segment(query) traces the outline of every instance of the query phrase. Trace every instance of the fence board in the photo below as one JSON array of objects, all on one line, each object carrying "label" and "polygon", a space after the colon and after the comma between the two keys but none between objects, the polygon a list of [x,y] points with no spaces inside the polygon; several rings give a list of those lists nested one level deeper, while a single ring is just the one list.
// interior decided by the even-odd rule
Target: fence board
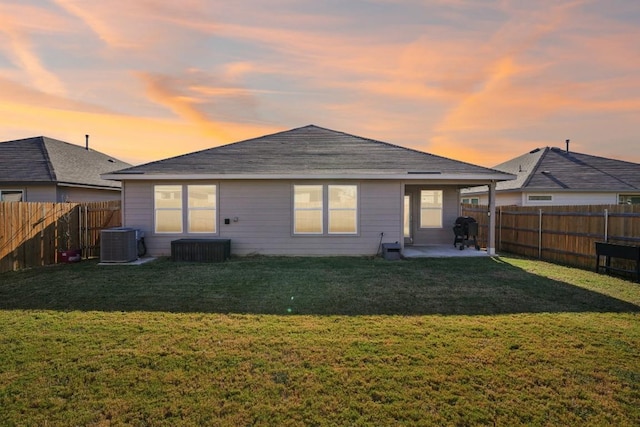
[{"label": "fence board", "polygon": [[[595,268],[595,241],[608,241],[612,243],[631,244],[640,245],[640,205],[594,205],[590,206],[558,206],[532,207],[510,206],[498,207],[496,214],[496,250],[503,251],[579,267]],[[479,239],[482,245],[486,245],[488,231],[487,206],[462,205],[462,215],[475,217],[479,224]],[[611,260],[624,266],[627,261]]]},{"label": "fence board", "polygon": [[99,241],[101,228],[121,226],[121,213],[119,201],[80,204],[73,203],[0,202],[0,273],[24,268],[54,264],[59,249],[66,249],[65,236],[69,235],[71,248],[82,249],[84,258],[99,256]]}]

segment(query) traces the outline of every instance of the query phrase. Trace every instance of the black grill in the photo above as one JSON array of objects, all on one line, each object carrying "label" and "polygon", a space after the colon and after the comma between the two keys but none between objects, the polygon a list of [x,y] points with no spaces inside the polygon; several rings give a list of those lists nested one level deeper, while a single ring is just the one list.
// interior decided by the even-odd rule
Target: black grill
[{"label": "black grill", "polygon": [[455,236],[454,241],[454,248],[459,245],[459,249],[462,250],[466,247],[474,246],[476,250],[481,250],[477,242],[478,228],[478,224],[474,218],[467,216],[457,217],[454,225],[453,230]]}]

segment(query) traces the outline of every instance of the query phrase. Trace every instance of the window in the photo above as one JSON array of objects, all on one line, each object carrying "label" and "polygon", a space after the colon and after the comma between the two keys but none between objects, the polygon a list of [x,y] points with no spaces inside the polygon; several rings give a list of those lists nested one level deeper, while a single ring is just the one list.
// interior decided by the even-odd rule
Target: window
[{"label": "window", "polygon": [[188,233],[216,233],[216,185],[188,185]]},{"label": "window", "polygon": [[0,190],[0,201],[9,202],[16,202],[24,201],[24,192],[21,190]]},{"label": "window", "polygon": [[358,197],[356,185],[293,185],[294,196],[293,209],[294,224],[293,228],[294,234],[310,234],[323,235],[327,229],[327,234],[357,234],[358,226]]},{"label": "window", "polygon": [[529,201],[552,201],[552,195],[529,195],[528,198]]},{"label": "window", "polygon": [[299,234],[323,234],[323,185],[294,185],[294,233]]},{"label": "window", "polygon": [[403,232],[405,238],[411,238],[411,196],[406,194],[404,197],[404,218],[403,222],[404,234]]},{"label": "window", "polygon": [[353,185],[329,185],[328,188],[329,193],[328,214],[329,234],[353,234],[357,232],[357,187]]},{"label": "window", "polygon": [[420,197],[420,228],[442,228],[442,224],[443,204],[442,200],[443,194],[442,190],[421,190]]},{"label": "window", "polygon": [[479,203],[479,198],[463,198],[462,200],[462,204],[467,204],[478,205]]},{"label": "window", "polygon": [[619,195],[619,204],[640,204],[640,194],[636,195]]},{"label": "window", "polygon": [[183,229],[182,226],[182,185],[157,185],[154,192],[155,212],[155,231],[158,233],[181,233]]},{"label": "window", "polygon": [[154,185],[155,233],[182,233],[186,229],[188,233],[216,233],[216,212],[217,206],[216,185]]}]

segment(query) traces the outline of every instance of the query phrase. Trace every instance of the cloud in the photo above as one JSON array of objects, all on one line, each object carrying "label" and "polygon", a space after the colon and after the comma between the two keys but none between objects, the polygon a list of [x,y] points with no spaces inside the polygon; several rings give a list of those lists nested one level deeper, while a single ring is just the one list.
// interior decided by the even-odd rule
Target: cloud
[{"label": "cloud", "polygon": [[159,1],[145,0],[112,0],[108,2],[76,0],[53,0],[59,7],[82,21],[110,48],[125,50],[142,51],[152,48],[156,49],[162,46],[173,46],[181,41],[184,36],[180,31],[174,31],[173,27],[184,21],[192,21],[197,22],[210,20],[209,10],[211,9],[210,3],[204,0]]},{"label": "cloud", "polygon": [[[91,134],[91,147],[125,161],[135,164],[183,154],[282,130],[282,128],[264,125],[228,122],[215,122],[223,129],[225,134],[210,132],[199,124],[172,118],[167,118],[132,116],[102,111],[89,111],[85,109],[62,108],[35,102],[20,103],[0,98],[0,114],[3,118],[3,140],[16,139],[40,135],[44,135],[80,145],[84,145],[84,134]],[[38,132],[32,132],[34,117],[38,117]]]},{"label": "cloud", "polygon": [[[31,39],[31,33],[45,31],[63,31],[62,20],[55,15],[34,7],[10,4],[0,5],[0,37],[4,38],[4,42],[0,43],[0,48],[14,65],[28,77],[28,82],[43,92],[59,95],[63,95],[67,92],[65,86],[60,79],[43,64]],[[29,16],[33,22],[15,18]],[[49,23],[46,27],[44,23]]]}]

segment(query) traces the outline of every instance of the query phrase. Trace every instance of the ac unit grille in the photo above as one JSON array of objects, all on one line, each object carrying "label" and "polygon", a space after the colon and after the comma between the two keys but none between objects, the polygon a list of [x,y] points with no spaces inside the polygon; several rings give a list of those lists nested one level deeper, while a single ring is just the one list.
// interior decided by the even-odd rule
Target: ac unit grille
[{"label": "ac unit grille", "polygon": [[136,230],[131,228],[114,228],[101,230],[100,258],[101,262],[129,262],[137,259],[137,249]]}]

